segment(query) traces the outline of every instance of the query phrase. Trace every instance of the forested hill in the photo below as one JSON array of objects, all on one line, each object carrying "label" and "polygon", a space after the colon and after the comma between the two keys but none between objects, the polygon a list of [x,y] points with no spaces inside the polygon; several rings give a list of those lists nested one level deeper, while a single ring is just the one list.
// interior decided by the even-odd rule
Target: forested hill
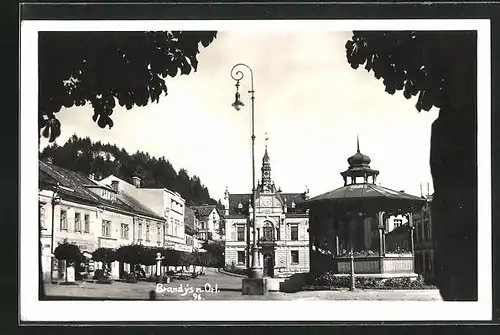
[{"label": "forested hill", "polygon": [[141,187],[154,188],[166,188],[178,192],[185,199],[188,206],[205,204],[222,205],[210,197],[208,189],[204,186],[196,175],[190,176],[184,168],[177,173],[169,161],[164,158],[151,157],[148,153],[138,152],[131,154],[115,145],[98,142],[93,142],[88,138],[81,138],[74,135],[62,146],[54,144],[44,148],[40,155],[40,159],[52,158],[53,164],[87,175],[94,174],[95,178],[99,180],[112,174],[126,181],[132,183],[132,176],[138,176],[142,181]]}]

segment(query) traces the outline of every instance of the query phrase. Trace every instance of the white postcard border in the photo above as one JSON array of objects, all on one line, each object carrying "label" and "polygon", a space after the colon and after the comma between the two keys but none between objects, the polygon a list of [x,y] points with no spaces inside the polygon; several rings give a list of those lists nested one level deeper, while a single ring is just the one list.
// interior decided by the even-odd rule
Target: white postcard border
[{"label": "white postcard border", "polygon": [[[25,321],[186,321],[393,321],[490,320],[492,316],[492,271],[491,220],[491,95],[490,20],[318,20],[214,21],[210,20],[186,21],[22,21],[21,26],[21,59],[20,160],[21,164],[20,195],[20,318]],[[38,188],[38,130],[37,119],[38,83],[38,31],[62,31],[77,30],[100,31],[167,30],[189,30],[248,31],[249,28],[260,31],[321,30],[341,31],[364,30],[478,30],[478,36],[478,193],[478,273],[478,302],[358,301],[205,301],[201,302],[179,301],[152,302],[146,301],[38,301]]]}]

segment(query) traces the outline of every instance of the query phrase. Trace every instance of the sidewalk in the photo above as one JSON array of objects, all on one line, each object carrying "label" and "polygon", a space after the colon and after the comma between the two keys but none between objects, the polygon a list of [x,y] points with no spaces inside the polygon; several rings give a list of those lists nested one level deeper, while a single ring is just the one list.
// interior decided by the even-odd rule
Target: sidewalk
[{"label": "sidewalk", "polygon": [[[164,286],[174,289],[169,292],[160,293],[156,295],[157,300],[373,300],[396,301],[438,301],[442,300],[437,290],[363,290],[351,292],[347,290],[343,291],[303,291],[295,293],[271,292],[265,296],[246,296],[241,294],[241,285],[240,280],[230,286],[217,284],[218,292],[205,292],[205,284],[211,284],[210,289],[214,289],[216,283],[201,283],[191,279],[190,281],[177,281]],[[139,282],[135,284],[115,282],[111,284],[81,283],[77,285],[47,285],[46,290],[49,299],[68,300],[93,300],[97,299],[108,300],[148,300],[150,291],[156,288],[155,283]],[[198,287],[199,293],[195,293]]]}]

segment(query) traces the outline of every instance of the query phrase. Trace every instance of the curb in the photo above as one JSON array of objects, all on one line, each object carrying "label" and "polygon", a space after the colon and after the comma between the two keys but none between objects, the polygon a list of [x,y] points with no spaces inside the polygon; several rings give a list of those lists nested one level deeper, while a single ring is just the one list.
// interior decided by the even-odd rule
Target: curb
[{"label": "curb", "polygon": [[221,269],[217,269],[217,272],[230,276],[242,278],[246,278],[246,276],[232,273],[228,272],[225,271]]}]

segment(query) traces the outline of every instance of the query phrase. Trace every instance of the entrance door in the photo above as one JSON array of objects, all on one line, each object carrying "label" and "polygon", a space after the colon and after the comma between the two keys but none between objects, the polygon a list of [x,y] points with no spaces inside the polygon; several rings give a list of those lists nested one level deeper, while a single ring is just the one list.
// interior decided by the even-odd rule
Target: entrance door
[{"label": "entrance door", "polygon": [[263,259],[264,257],[263,271],[263,275],[267,277],[273,277],[274,273],[274,262],[272,254],[268,253],[265,253]]}]

